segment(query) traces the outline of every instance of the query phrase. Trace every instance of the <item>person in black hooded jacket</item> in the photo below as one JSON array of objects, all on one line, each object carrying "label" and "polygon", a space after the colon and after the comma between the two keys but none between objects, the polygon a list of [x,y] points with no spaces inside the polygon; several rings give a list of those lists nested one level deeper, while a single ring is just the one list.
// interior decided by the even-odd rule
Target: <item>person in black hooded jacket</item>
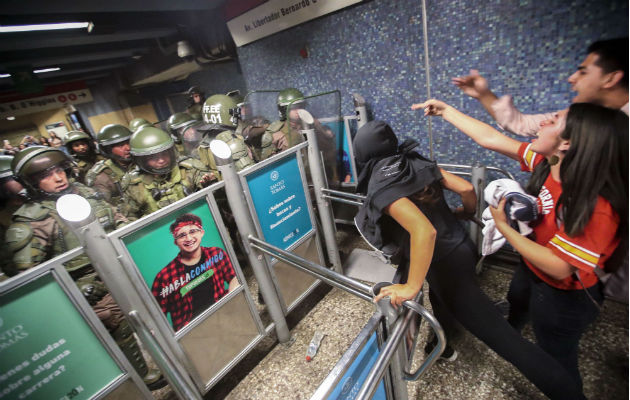
[{"label": "person in black hooded jacket", "polygon": [[[416,142],[407,139],[400,147],[394,131],[384,121],[370,121],[359,130],[353,141],[355,157],[359,174],[357,191],[366,194],[366,200],[355,218],[355,223],[364,238],[374,247],[391,256],[399,263],[393,285],[383,287],[374,302],[388,295],[392,304],[397,308],[406,300],[414,299],[421,289],[426,276],[430,287],[429,296],[434,313],[444,330],[448,341],[452,337],[460,324],[517,368],[548,397],[555,399],[580,399],[585,397],[578,385],[564,367],[539,347],[525,339],[505,319],[475,281],[474,268],[478,258],[475,247],[457,218],[471,216],[475,211],[476,196],[472,185],[465,180],[438,168],[436,163],[425,158],[415,151]],[[444,188],[459,194],[464,205],[452,212],[442,195]],[[452,361],[457,354],[450,348]]]}]

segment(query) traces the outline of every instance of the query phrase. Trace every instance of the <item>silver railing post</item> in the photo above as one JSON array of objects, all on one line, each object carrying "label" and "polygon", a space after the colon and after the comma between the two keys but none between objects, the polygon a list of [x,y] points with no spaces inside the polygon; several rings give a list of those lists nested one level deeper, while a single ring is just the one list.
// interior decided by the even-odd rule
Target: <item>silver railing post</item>
[{"label": "silver railing post", "polygon": [[360,95],[355,93],[352,95],[353,99],[355,110],[357,117],[357,129],[359,129],[368,122],[367,117],[367,111],[365,99]]},{"label": "silver railing post", "polygon": [[319,149],[317,144],[316,133],[314,127],[314,120],[311,114],[307,110],[299,109],[298,114],[302,122],[302,133],[306,134],[308,142],[308,154],[309,166],[314,187],[314,194],[318,209],[327,251],[328,257],[335,271],[342,273],[342,267],[336,240],[336,231],[334,223],[334,218],[330,201],[324,198],[322,190],[327,188],[326,180]]},{"label": "silver railing post", "polygon": [[[146,307],[144,302],[128,279],[119,279],[127,274],[117,256],[116,251],[93,212],[89,203],[85,198],[75,194],[61,196],[57,202],[56,206],[58,213],[80,240],[84,251],[90,260],[91,264],[105,284],[111,294],[122,310],[136,310],[143,315],[151,315],[150,310]],[[173,386],[185,387],[187,393],[191,394],[193,399],[201,399],[202,395],[184,370],[179,368],[178,364],[169,361],[164,365],[160,365],[162,371],[169,382]],[[165,350],[169,347],[161,342],[156,338],[155,342],[147,348],[153,358],[162,358],[154,351],[159,345],[159,353],[174,357]],[[172,381],[174,375],[167,373],[163,370],[164,366],[176,372],[180,380]],[[150,330],[157,330],[153,325]]]},{"label": "silver railing post", "polygon": [[[407,400],[408,397],[404,369],[406,362],[405,346],[401,343],[394,351],[396,352],[391,357],[391,359],[383,357],[385,363],[389,360],[389,370],[391,378],[391,383],[393,395],[395,400]],[[385,317],[388,334],[387,333],[388,340],[394,340],[394,328],[403,329],[401,326],[407,327],[408,324],[396,324],[399,318],[399,313],[392,305],[388,296],[387,296],[378,301],[377,306]],[[370,382],[366,379],[365,387],[362,387],[359,393],[370,394],[374,392],[378,384],[379,378],[372,382]],[[374,370],[378,369],[375,364]],[[411,318],[410,314],[407,318]],[[401,334],[399,331],[397,335]]]},{"label": "silver railing post", "polygon": [[277,336],[280,343],[290,342],[290,334],[286,320],[266,262],[263,255],[251,248],[248,238],[257,236],[255,226],[251,218],[250,211],[245,198],[243,188],[233,162],[231,151],[226,143],[220,140],[213,140],[210,144],[210,148],[214,156],[217,167],[223,178],[227,197],[238,229],[241,235],[241,240],[257,281],[262,295],[270,315],[274,323]]},{"label": "silver railing post", "polygon": [[[486,185],[486,167],[478,163],[471,167],[471,182],[475,190],[477,197],[477,206],[475,214],[480,217],[484,210],[484,194],[483,192]],[[481,254],[482,236],[482,228],[476,224],[471,223],[469,226],[471,238],[477,246],[478,254]]]}]

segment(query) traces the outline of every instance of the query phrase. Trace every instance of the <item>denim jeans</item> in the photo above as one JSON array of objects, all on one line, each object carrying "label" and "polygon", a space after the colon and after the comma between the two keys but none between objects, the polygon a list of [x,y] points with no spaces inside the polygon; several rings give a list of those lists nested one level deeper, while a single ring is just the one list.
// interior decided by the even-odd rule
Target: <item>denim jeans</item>
[{"label": "denim jeans", "polygon": [[507,297],[510,304],[510,312],[508,320],[519,332],[530,319],[539,346],[564,366],[581,388],[582,383],[578,367],[578,351],[579,341],[586,328],[595,320],[599,313],[599,308],[594,304],[593,300],[601,305],[603,298],[601,283],[586,289],[593,299],[592,301],[584,290],[563,290],[552,287],[541,280],[522,262],[514,274]]}]

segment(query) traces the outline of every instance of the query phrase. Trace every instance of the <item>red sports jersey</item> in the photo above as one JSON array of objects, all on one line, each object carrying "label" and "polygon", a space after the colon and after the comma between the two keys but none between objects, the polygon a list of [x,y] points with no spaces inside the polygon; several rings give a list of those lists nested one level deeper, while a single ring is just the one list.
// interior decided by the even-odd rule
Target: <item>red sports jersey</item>
[{"label": "red sports jersey", "polygon": [[[564,232],[564,224],[556,217],[556,204],[562,192],[561,184],[553,179],[550,173],[537,196],[542,208],[542,217],[535,223],[530,224],[534,231],[536,242],[551,249],[557,256],[578,269],[580,277],[585,287],[596,285],[598,279],[594,271],[596,267],[603,267],[605,262],[610,256],[620,241],[615,235],[619,224],[619,216],[612,208],[609,202],[599,196],[590,220],[581,234],[573,237]],[[579,281],[572,275],[562,280],[556,280],[532,265],[529,261],[525,259],[527,266],[541,279],[553,287],[566,290],[579,290],[583,289]],[[522,170],[531,172],[542,161],[544,157],[530,150],[531,143],[523,143],[519,149],[520,162]]]}]

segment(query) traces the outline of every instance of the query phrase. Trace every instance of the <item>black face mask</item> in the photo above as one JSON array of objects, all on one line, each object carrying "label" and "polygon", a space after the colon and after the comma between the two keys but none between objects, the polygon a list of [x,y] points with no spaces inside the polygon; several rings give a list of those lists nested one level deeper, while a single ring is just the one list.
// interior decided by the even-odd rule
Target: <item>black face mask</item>
[{"label": "black face mask", "polygon": [[371,121],[359,129],[353,141],[354,152],[358,173],[358,182],[357,191],[361,193],[365,193],[367,189],[367,185],[371,175],[374,164],[383,158],[395,155],[398,151],[398,139],[390,126],[383,121]]}]

